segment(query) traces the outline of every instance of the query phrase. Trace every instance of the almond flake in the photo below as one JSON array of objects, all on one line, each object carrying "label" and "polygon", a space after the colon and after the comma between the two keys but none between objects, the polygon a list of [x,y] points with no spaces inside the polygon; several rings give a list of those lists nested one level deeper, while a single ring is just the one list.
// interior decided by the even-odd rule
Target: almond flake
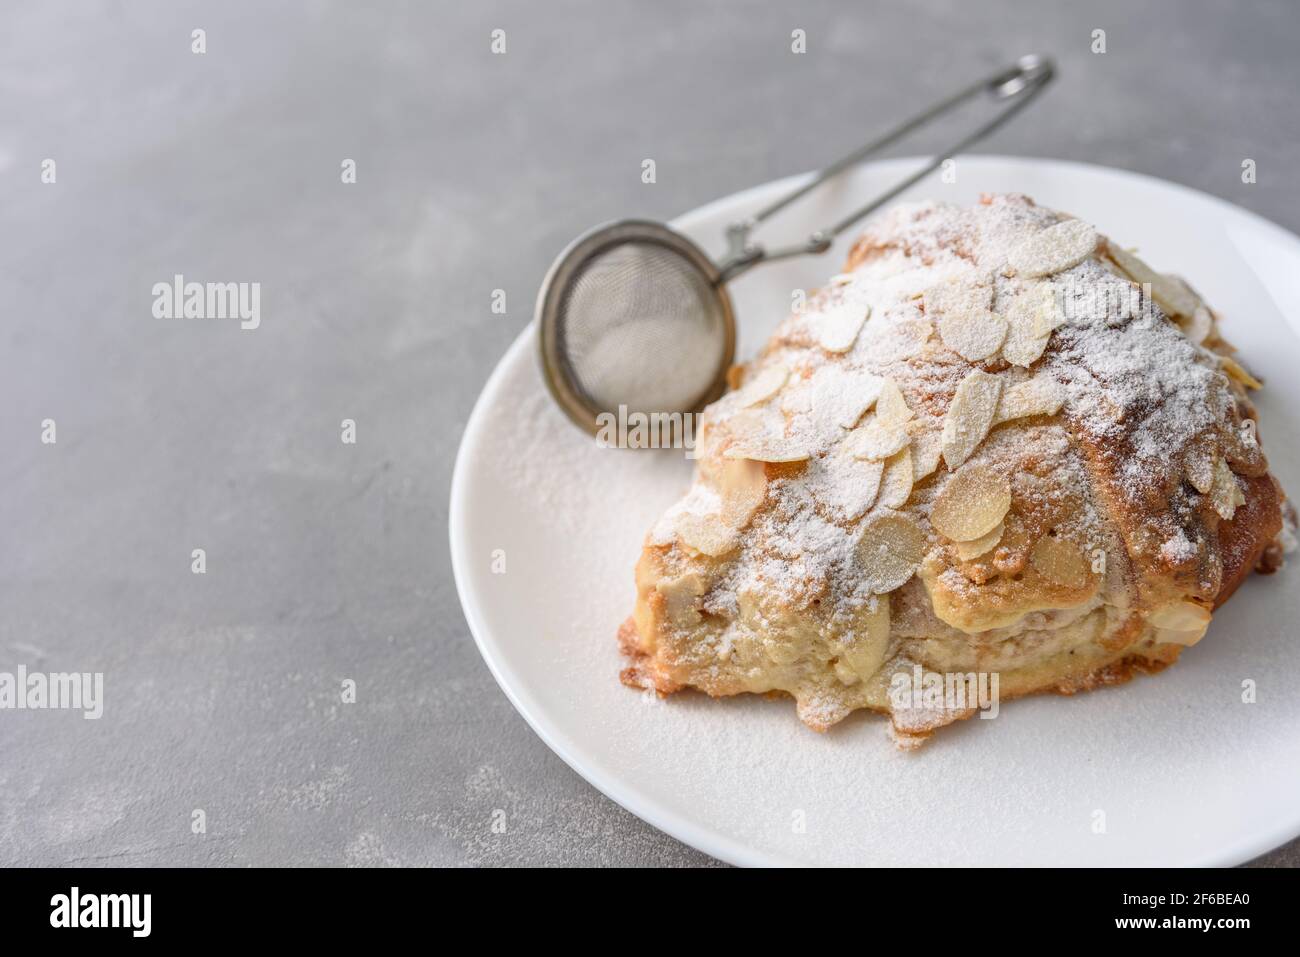
[{"label": "almond flake", "polygon": [[1214,329],[1214,318],[1210,310],[1205,305],[1199,305],[1191,315],[1178,323],[1180,328],[1190,341],[1198,345],[1204,343]]},{"label": "almond flake", "polygon": [[1160,643],[1184,645],[1190,647],[1199,642],[1204,636],[1206,630],[1194,631],[1175,631],[1163,629],[1156,629],[1156,641]]},{"label": "almond flake", "polygon": [[895,513],[881,513],[869,518],[864,525],[856,549],[858,560],[863,570],[863,580],[871,591],[877,595],[891,592],[905,584],[914,574],[924,554],[925,534],[914,520],[904,515]]},{"label": "almond flake", "polygon": [[1062,537],[1056,537],[1048,535],[1039,540],[1030,555],[1030,562],[1043,576],[1056,583],[1069,588],[1080,588],[1087,584],[1090,574],[1090,565],[1085,555],[1075,544]]},{"label": "almond flake", "polygon": [[943,457],[950,470],[957,467],[966,460],[988,433],[996,413],[1002,388],[1002,380],[997,376],[973,369],[959,384],[946,414],[942,436]]},{"label": "almond flake", "polygon": [[1152,296],[1164,312],[1171,317],[1176,316],[1191,317],[1202,304],[1200,299],[1181,278],[1168,274],[1157,274],[1152,284]]},{"label": "almond flake", "polygon": [[940,336],[946,346],[968,361],[979,361],[990,357],[997,353],[1007,336],[1008,324],[1005,318],[986,309],[967,313],[945,312],[937,322]]},{"label": "almond flake", "polygon": [[971,561],[985,554],[991,550],[1001,541],[1005,528],[1004,523],[1000,522],[997,526],[987,534],[968,542],[955,542],[955,549],[956,553],[960,561]]},{"label": "almond flake", "polygon": [[813,406],[813,394],[814,390],[812,382],[806,379],[797,379],[781,392],[781,399],[779,404],[781,411],[793,415],[804,413],[811,411]]},{"label": "almond flake", "polygon": [[772,436],[767,438],[751,437],[731,445],[723,454],[727,459],[748,459],[756,462],[787,463],[806,461],[811,457],[809,451],[790,440],[780,436]]},{"label": "almond flake", "polygon": [[895,357],[900,360],[916,357],[923,352],[934,331],[934,325],[928,318],[920,317],[899,322],[893,327],[892,334],[895,341]]},{"label": "almond flake", "polygon": [[818,341],[822,348],[829,352],[837,354],[845,353],[852,349],[863,326],[866,322],[871,310],[869,305],[856,302],[843,302],[830,309],[818,317]]},{"label": "almond flake", "polygon": [[1107,254],[1126,276],[1139,285],[1148,284],[1154,289],[1156,282],[1160,280],[1161,276],[1134,253],[1119,246],[1108,239],[1106,247]]},{"label": "almond flake", "polygon": [[886,379],[882,382],[876,404],[876,417],[882,421],[893,424],[902,424],[912,419],[914,415],[897,384],[892,379]]},{"label": "almond flake", "polygon": [[994,425],[1016,419],[1040,415],[1054,415],[1063,405],[1064,398],[1063,391],[1057,383],[1047,375],[1041,374],[1032,379],[1004,388],[999,400]]},{"label": "almond flake", "polygon": [[841,409],[842,413],[837,424],[846,429],[852,429],[867,411],[877,402],[885,380],[868,373],[859,373],[851,378],[844,391],[845,401]]},{"label": "almond flake", "polygon": [[914,484],[929,476],[936,470],[942,451],[942,433],[938,430],[914,431],[912,436],[911,449],[914,468]]},{"label": "almond flake", "polygon": [[763,402],[778,392],[785,384],[789,376],[788,370],[781,366],[767,366],[747,381],[733,396],[737,408],[746,408]]},{"label": "almond flake", "polygon": [[784,421],[772,414],[771,410],[765,410],[751,408],[737,411],[721,419],[718,423],[726,433],[736,439],[741,439],[755,435],[764,435],[776,429]]},{"label": "almond flake", "polygon": [[882,420],[878,413],[863,425],[852,431],[846,443],[849,447],[851,455],[858,459],[873,460],[882,460],[890,457],[906,447],[910,440],[905,424]]},{"label": "almond flake", "polygon": [[926,289],[924,293],[924,302],[926,315],[937,320],[947,314],[965,315],[989,310],[992,305],[993,289],[991,276],[985,275],[974,279],[961,277],[950,279]]},{"label": "almond flake", "polygon": [[1189,481],[1196,490],[1202,494],[1208,494],[1213,486],[1216,473],[1216,456],[1212,449],[1202,444],[1190,447],[1185,456],[1184,462],[1186,474]]},{"label": "almond flake", "polygon": [[767,484],[765,469],[762,463],[746,459],[734,459],[723,463],[720,479],[723,523],[734,529],[743,529],[766,496]]},{"label": "almond flake", "polygon": [[1156,630],[1156,637],[1158,642],[1190,646],[1194,645],[1205,635],[1212,618],[1211,612],[1206,608],[1192,601],[1181,601],[1154,609],[1148,620]]},{"label": "almond flake", "polygon": [[1037,308],[1031,311],[1033,322],[1032,332],[1037,336],[1048,336],[1065,322],[1067,318],[1058,297],[1058,288],[1055,282],[1041,279],[1032,290],[1027,290],[1020,295],[1026,299],[1025,306],[1033,306],[1036,302]]},{"label": "almond flake", "polygon": [[1002,354],[1007,361],[1015,365],[1027,368],[1040,358],[1051,339],[1047,336],[1035,337],[1025,336],[1017,332],[1016,328],[1012,326],[1006,342],[1003,347]]},{"label": "almond flake", "polygon": [[1159,273],[1134,254],[1108,241],[1107,252],[1110,257],[1129,278],[1140,285],[1149,285],[1152,297],[1164,312],[1172,318],[1176,315],[1192,316],[1201,303],[1199,297],[1178,277]]},{"label": "almond flake", "polygon": [[1256,431],[1255,420],[1246,418],[1236,427],[1228,427],[1221,430],[1220,435],[1224,455],[1236,474],[1251,477],[1257,477],[1267,472],[1268,464],[1262,452]]},{"label": "almond flake", "polygon": [[1256,390],[1262,388],[1263,383],[1257,379],[1235,360],[1227,356],[1219,356],[1220,362],[1224,372],[1232,379],[1247,388]]},{"label": "almond flake", "polygon": [[1157,628],[1178,632],[1204,631],[1211,621],[1212,616],[1210,611],[1197,603],[1189,601],[1180,601],[1153,610],[1148,619],[1151,625]]},{"label": "almond flake", "polygon": [[733,437],[733,441],[722,454],[726,459],[747,459],[759,462],[791,462],[804,461],[810,457],[808,450],[785,436],[782,431],[785,422],[775,410],[746,409],[725,420],[725,427]]},{"label": "almond flake", "polygon": [[971,542],[989,533],[1003,521],[1010,507],[1011,493],[1009,480],[987,465],[971,464],[957,471],[935,498],[930,517],[933,528],[954,542]]},{"label": "almond flake", "polygon": [[855,521],[868,511],[876,500],[884,468],[883,461],[863,461],[853,458],[842,445],[819,462],[819,480],[813,487],[813,493],[817,500],[844,520]]},{"label": "almond flake", "polygon": [[735,529],[727,527],[718,515],[701,515],[689,512],[684,512],[675,518],[675,529],[678,536],[687,546],[707,556],[716,557],[723,555],[737,547],[739,543],[739,536]]},{"label": "almond flake", "polygon": [[890,601],[882,596],[864,605],[855,615],[852,632],[845,635],[840,644],[840,659],[835,668],[837,676],[848,685],[869,678],[877,672],[885,659],[889,644],[890,626]]},{"label": "almond flake", "polygon": [[885,461],[883,475],[876,504],[878,508],[901,509],[910,497],[914,480],[914,468],[910,451],[906,447]]},{"label": "almond flake", "polygon": [[1007,311],[1008,332],[1002,347],[1002,355],[1008,362],[1027,368],[1041,356],[1049,341],[1051,332],[1061,321],[1053,287],[1045,283],[1025,290],[1015,297]]},{"label": "almond flake", "polygon": [[834,427],[851,429],[876,401],[885,380],[866,372],[852,372],[844,370],[837,366],[824,366],[812,377],[811,406],[820,433],[833,432]]},{"label": "almond flake", "polygon": [[1008,261],[1018,274],[1029,278],[1051,275],[1073,267],[1092,254],[1097,245],[1098,235],[1092,226],[1080,220],[1069,219],[1035,233],[1015,246],[1008,255]]},{"label": "almond flake", "polygon": [[1222,519],[1229,521],[1233,518],[1237,507],[1246,501],[1235,476],[1224,459],[1216,461],[1214,481],[1209,493],[1212,506]]}]

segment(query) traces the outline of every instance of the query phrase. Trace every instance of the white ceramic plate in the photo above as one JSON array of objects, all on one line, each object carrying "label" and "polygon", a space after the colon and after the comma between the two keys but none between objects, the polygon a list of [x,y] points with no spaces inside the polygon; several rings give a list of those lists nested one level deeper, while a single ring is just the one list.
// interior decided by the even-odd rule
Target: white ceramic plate
[{"label": "white ceramic plate", "polygon": [[[1207,638],[1162,675],[1076,697],[1045,696],[1007,703],[996,721],[971,720],[945,730],[917,753],[901,754],[887,741],[884,718],[857,714],[822,736],[799,724],[791,701],[747,697],[715,701],[687,692],[661,701],[619,685],[615,631],[634,605],[633,569],[646,529],[687,486],[692,468],[680,453],[603,450],[560,417],[540,381],[531,326],[500,362],[473,411],[456,462],[450,506],[451,549],[459,594],[479,649],[507,696],[544,741],[593,785],[643,819],[707,853],[737,864],[1226,865],[1250,859],[1300,833],[1300,583],[1291,567],[1271,579],[1255,576],[1217,616]],[[1046,160],[973,157],[958,160],[955,185],[929,179],[907,195],[971,203],[984,191],[1016,191],[1089,220],[1160,268],[1186,275],[1226,317],[1224,332],[1268,386],[1258,397],[1265,448],[1282,482],[1300,489],[1296,444],[1300,388],[1300,239],[1220,199],[1131,172]],[[819,286],[837,269],[851,236],[827,256],[764,266],[743,277],[732,289],[741,328],[739,356],[747,359],[789,309],[792,289]],[[916,162],[905,160],[868,166],[763,228],[764,239],[799,238],[893,182]],[[715,255],[721,254],[723,229],[793,184],[793,179],[751,189],[687,214],[673,223]],[[1255,682],[1257,703],[1241,701],[1246,680]]]}]

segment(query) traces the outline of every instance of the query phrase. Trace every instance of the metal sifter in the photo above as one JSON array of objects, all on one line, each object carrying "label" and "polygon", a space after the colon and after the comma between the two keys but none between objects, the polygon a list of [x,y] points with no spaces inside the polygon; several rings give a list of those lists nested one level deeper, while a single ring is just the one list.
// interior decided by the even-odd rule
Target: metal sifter
[{"label": "metal sifter", "polygon": [[[644,220],[624,220],[602,225],[578,238],[560,254],[542,282],[536,309],[544,378],[557,402],[574,422],[595,435],[600,414],[617,412],[670,413],[697,412],[722,394],[735,349],[735,321],[726,283],[759,263],[827,252],[834,238],[1006,122],[1032,100],[1054,76],[1051,59],[1031,55],[953,94],[817,173],[812,179],[751,217],[727,227],[728,252],[722,264],[715,264],[696,244],[663,224]],[[801,243],[769,249],[750,240],[754,228],[836,175],[981,94],[1000,103],[998,114],[935,156],[924,167],[827,228],[814,233]]]}]

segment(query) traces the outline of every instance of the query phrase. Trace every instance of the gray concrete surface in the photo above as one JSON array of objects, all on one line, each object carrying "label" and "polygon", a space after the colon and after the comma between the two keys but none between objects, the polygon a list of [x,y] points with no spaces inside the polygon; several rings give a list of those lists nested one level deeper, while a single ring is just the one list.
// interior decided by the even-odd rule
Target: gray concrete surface
[{"label": "gray concrete surface", "polygon": [[[0,711],[0,864],[704,865],[711,861],[633,818],[582,782],[531,733],[494,684],[469,637],[451,579],[446,532],[450,471],[465,418],[494,363],[527,322],[538,282],[555,251],[588,224],[627,213],[667,218],[720,195],[816,164],[988,67],[1029,49],[1056,54],[1063,77],[1045,102],[984,147],[989,151],[1071,158],[1143,171],[1209,191],[1300,231],[1300,137],[1293,98],[1300,87],[1300,15],[1292,3],[797,3],[304,3],[9,3],[0,14],[0,296],[4,306],[0,360],[0,668],[105,673],[105,715],[96,722],[66,711]],[[233,320],[154,319],[151,286],[178,273],[192,279],[262,283],[261,328],[242,332]],[[658,184],[640,183],[639,162],[656,158]],[[1258,184],[1240,183],[1242,158],[1258,161]],[[1295,843],[1261,863],[1300,864]],[[792,29],[807,30],[808,53],[789,52]],[[507,55],[490,54],[492,29],[506,30]],[[340,442],[341,419],[357,421],[356,445]],[[206,549],[207,574],[191,574],[193,548]],[[507,315],[489,310],[495,288],[507,290]],[[1107,53],[1090,53],[1093,29],[1107,31]],[[357,183],[340,183],[343,159],[357,161]],[[206,54],[191,52],[193,29],[206,29]],[[56,420],[57,443],[40,442],[45,418]],[[357,682],[356,704],[340,702],[344,680]],[[40,180],[45,158],[56,160],[56,183]],[[194,810],[205,811],[206,834],[192,833]],[[505,811],[506,833],[491,830],[495,809]]]}]

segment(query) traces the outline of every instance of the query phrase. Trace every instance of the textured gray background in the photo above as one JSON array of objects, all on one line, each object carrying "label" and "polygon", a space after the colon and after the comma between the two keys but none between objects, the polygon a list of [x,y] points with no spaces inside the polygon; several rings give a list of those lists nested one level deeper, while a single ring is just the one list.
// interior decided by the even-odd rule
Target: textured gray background
[{"label": "textured gray background", "polygon": [[[0,864],[707,864],[710,860],[641,823],[587,786],[533,735],[496,687],[469,638],[451,579],[446,528],[449,477],[462,426],[490,369],[527,322],[541,274],[562,244],[590,224],[627,213],[669,218],[709,199],[817,164],[970,77],[1028,49],[1055,53],[1063,74],[1049,98],[986,146],[991,151],[1070,158],[1138,170],[1215,193],[1300,231],[1300,138],[1293,99],[1300,86],[1300,18],[1293,4],[1144,3],[829,3],[373,4],[8,3],[0,17],[0,337],[0,541],[0,669],[105,671],[107,708],[98,723],[67,712],[0,712]],[[193,279],[262,282],[262,328],[151,317],[151,285],[180,272]],[[507,30],[508,55],[489,55],[489,31]],[[189,573],[193,547],[208,550],[207,576]],[[43,418],[58,420],[57,446],[38,442]],[[640,184],[642,158],[657,159],[658,185]],[[342,158],[358,161],[359,183],[339,183]],[[1258,161],[1258,184],[1239,183],[1242,158]],[[338,441],[343,417],[358,421],[356,446]],[[793,28],[808,31],[807,55],[788,52]],[[508,291],[508,315],[489,312],[492,289]],[[207,29],[208,53],[190,53],[192,28]],[[1107,30],[1109,53],[1089,52],[1092,29]],[[58,184],[40,184],[40,162],[57,160]],[[340,704],[342,679],[358,682],[359,703]],[[192,809],[207,811],[208,834],[190,834]],[[507,812],[507,834],[490,832],[493,809]],[[1300,863],[1295,843],[1264,860]]]}]

